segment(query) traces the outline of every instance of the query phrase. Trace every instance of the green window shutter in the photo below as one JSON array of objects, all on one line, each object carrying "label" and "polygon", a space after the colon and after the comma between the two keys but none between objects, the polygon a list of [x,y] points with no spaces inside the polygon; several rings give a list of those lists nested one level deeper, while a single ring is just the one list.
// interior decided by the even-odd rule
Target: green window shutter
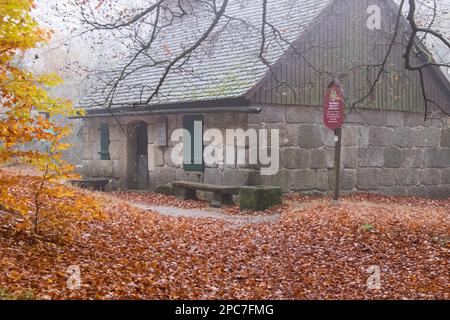
[{"label": "green window shutter", "polygon": [[102,123],[100,126],[100,152],[99,152],[101,161],[102,160],[110,160],[109,151],[109,143],[110,145],[109,136],[109,125],[106,123]]},{"label": "green window shutter", "polygon": [[194,171],[200,172],[204,170],[203,153],[203,116],[183,116],[183,128],[189,132],[189,135],[183,137],[183,166],[184,170],[189,171]]}]

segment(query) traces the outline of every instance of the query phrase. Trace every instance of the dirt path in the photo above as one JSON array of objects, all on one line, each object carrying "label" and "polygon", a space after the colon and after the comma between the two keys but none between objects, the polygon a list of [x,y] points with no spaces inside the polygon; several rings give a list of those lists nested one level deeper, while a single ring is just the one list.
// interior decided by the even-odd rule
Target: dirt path
[{"label": "dirt path", "polygon": [[280,219],[280,215],[272,215],[268,216],[258,215],[260,216],[237,215],[237,216],[225,214],[217,210],[211,209],[203,210],[205,209],[185,209],[177,207],[149,205],[141,202],[128,202],[129,204],[134,206],[142,210],[154,211],[162,215],[174,217],[201,218],[206,218],[222,220],[229,222],[237,226],[240,226],[250,224],[256,224],[268,222],[276,222]]}]

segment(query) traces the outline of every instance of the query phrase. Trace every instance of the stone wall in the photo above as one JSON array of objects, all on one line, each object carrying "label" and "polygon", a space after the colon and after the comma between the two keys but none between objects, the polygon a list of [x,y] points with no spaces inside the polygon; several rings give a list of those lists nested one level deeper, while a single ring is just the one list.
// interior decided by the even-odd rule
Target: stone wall
[{"label": "stone wall", "polygon": [[[447,118],[428,120],[424,123],[423,114],[403,112],[362,110],[348,115],[343,131],[342,166],[341,187],[344,192],[363,191],[392,195],[414,195],[434,197],[450,197],[450,134],[443,129]],[[275,106],[266,105],[261,114],[248,116],[249,127],[262,128],[280,128],[281,144],[281,170],[276,176],[262,177],[264,184],[279,186],[285,191],[297,191],[309,193],[332,191],[334,184],[334,133],[322,125],[322,109],[317,107]]]},{"label": "stone wall", "polygon": [[[249,177],[253,174],[257,174],[257,171],[247,169],[246,166],[217,164],[213,166],[206,166],[203,173],[193,173],[187,172],[179,165],[172,163],[171,158],[172,151],[177,142],[172,142],[170,138],[172,133],[175,129],[182,128],[183,115],[167,115],[167,130],[168,146],[157,146],[156,127],[157,117],[152,116],[120,118],[120,126],[115,119],[101,118],[84,118],[80,134],[83,145],[81,175],[92,177],[109,177],[113,179],[112,189],[119,189],[133,188],[133,167],[135,159],[133,155],[133,138],[128,137],[121,128],[125,129],[138,121],[145,121],[148,126],[148,150],[149,190],[176,180],[182,180],[203,182],[212,184],[243,185],[249,184]],[[247,123],[247,114],[205,114],[204,119],[204,129],[214,128],[220,129],[225,137],[225,129],[234,128],[246,129]],[[100,160],[100,138],[99,127],[102,122],[109,122],[110,136],[110,160]]]},{"label": "stone wall", "polygon": [[[177,143],[170,141],[168,147],[155,147],[155,166],[154,170],[150,171],[150,188],[152,189],[156,187],[170,182],[176,180],[201,182],[213,184],[236,185],[245,185],[249,184],[249,178],[252,174],[256,174],[257,171],[248,169],[247,166],[218,164],[211,166],[205,165],[204,172],[200,173],[190,172],[186,172],[181,166],[173,164],[170,159],[173,148]],[[204,117],[204,130],[211,129],[220,129],[225,138],[225,129],[238,128],[246,129],[247,125],[247,114],[206,114]],[[168,121],[168,140],[175,129],[182,128],[182,123],[183,115],[171,115],[167,117]],[[148,141],[156,139],[153,138]]]},{"label": "stone wall", "polygon": [[[90,118],[83,120],[79,135],[82,142],[81,165],[80,172],[83,176],[94,177],[108,177],[114,180],[112,185],[113,189],[126,188],[126,159],[123,152],[126,145],[126,137],[122,132],[119,125],[110,119],[106,118]],[[102,122],[109,122],[110,134],[110,160],[101,160],[99,152],[100,150],[100,134],[99,129]]]},{"label": "stone wall", "polygon": [[[197,181],[214,184],[237,185],[253,185],[264,184],[282,187],[284,192],[295,191],[307,193],[328,193],[334,188],[334,133],[323,126],[322,108],[293,106],[265,105],[261,114],[208,114],[204,115],[205,129],[214,128],[220,129],[225,137],[225,129],[248,128],[280,129],[280,172],[273,176],[260,176],[258,167],[246,165],[228,165],[222,164],[206,167],[203,173],[187,173],[183,168],[172,163],[170,155],[177,142],[170,142],[171,133],[182,126],[183,115],[167,115],[168,146],[162,147],[156,145],[156,117],[120,118],[122,129],[138,121],[148,122],[149,189],[177,180]],[[363,191],[394,195],[414,195],[434,197],[443,197],[450,196],[450,133],[443,130],[443,122],[448,118],[423,121],[423,114],[387,111],[363,110],[359,113],[352,113],[347,117],[343,132],[341,189],[345,192]],[[129,188],[132,184],[133,156],[132,139],[126,136],[115,120],[94,118],[84,120],[80,135],[83,141],[83,175],[114,178],[113,188]],[[98,130],[100,123],[106,121],[110,124],[110,160],[101,160],[98,153],[100,136]]]}]

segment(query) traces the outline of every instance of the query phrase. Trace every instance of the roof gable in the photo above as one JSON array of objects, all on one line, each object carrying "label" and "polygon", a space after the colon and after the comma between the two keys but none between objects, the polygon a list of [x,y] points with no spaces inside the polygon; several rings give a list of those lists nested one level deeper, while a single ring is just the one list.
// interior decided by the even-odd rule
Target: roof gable
[{"label": "roof gable", "polygon": [[[339,77],[349,104],[365,96],[379,72],[379,65],[386,55],[386,51],[392,40],[390,36],[394,32],[399,8],[390,0],[347,0],[334,2],[325,12],[317,17],[308,29],[297,38],[260,82],[247,93],[246,97],[254,103],[321,106],[326,88],[335,77]],[[421,80],[418,72],[405,70],[403,54],[405,43],[409,25],[405,19],[391,51],[383,73],[372,95],[359,104],[358,107],[387,110],[423,112],[425,107],[421,89]],[[426,67],[424,71],[425,86],[427,97],[439,104],[443,110],[450,109],[450,95],[449,84],[438,67]],[[371,30],[366,26],[368,16],[366,10],[370,5],[379,5],[382,9],[382,30]],[[420,57],[411,56],[412,64],[422,64]]]}]

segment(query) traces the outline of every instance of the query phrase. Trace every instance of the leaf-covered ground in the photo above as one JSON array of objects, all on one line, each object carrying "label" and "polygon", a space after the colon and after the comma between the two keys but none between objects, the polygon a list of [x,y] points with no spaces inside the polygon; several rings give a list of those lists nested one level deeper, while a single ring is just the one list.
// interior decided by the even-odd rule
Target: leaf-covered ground
[{"label": "leaf-covered ground", "polygon": [[[79,238],[69,244],[57,244],[42,240],[35,240],[29,235],[15,231],[0,212],[0,289],[16,297],[24,293],[35,298],[54,299],[78,298],[87,299],[210,299],[214,298],[255,299],[357,299],[361,298],[428,299],[449,299],[449,270],[450,200],[435,201],[409,197],[400,198],[360,195],[346,197],[338,207],[327,198],[292,196],[286,197],[281,218],[277,221],[236,227],[224,220],[208,219],[174,218],[140,210],[127,203],[134,199],[152,204],[204,208],[205,203],[179,202],[172,197],[132,194],[96,194],[107,216],[104,220],[92,222]],[[67,290],[67,267],[78,264],[81,270],[81,289]],[[368,268],[375,264],[381,268],[381,290],[367,289]],[[31,177],[24,177],[20,178],[25,189]]]}]

